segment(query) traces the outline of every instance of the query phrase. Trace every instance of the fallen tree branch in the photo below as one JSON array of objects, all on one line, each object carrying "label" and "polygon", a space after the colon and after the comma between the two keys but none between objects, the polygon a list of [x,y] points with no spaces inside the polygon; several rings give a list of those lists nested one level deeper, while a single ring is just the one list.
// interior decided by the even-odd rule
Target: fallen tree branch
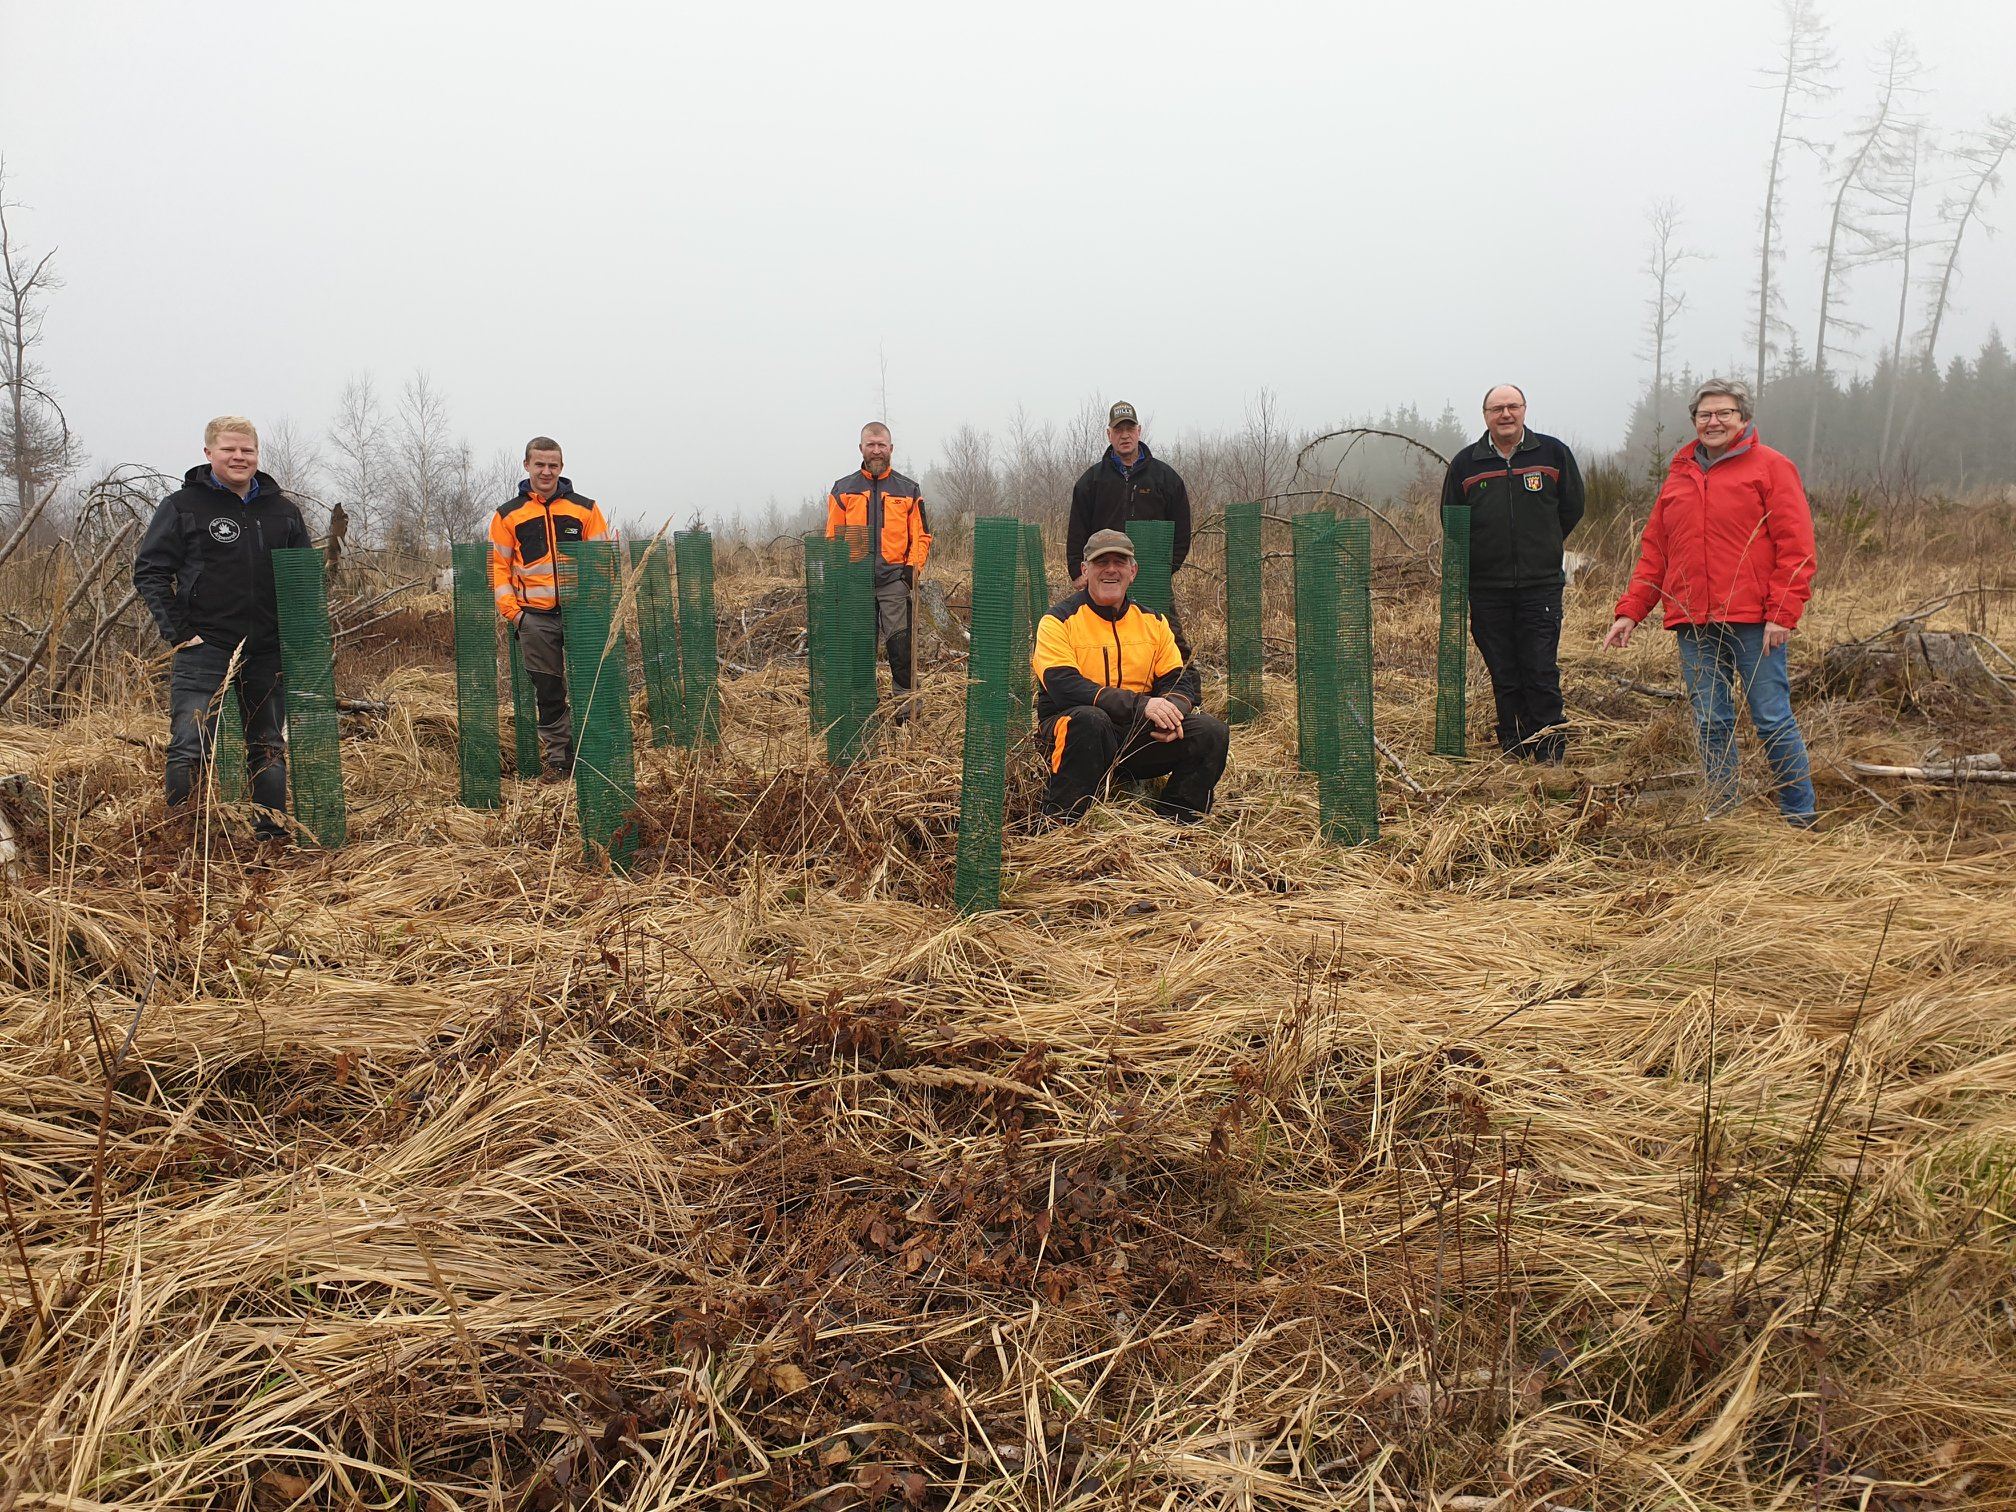
[{"label": "fallen tree branch", "polygon": [[1650,697],[1668,700],[1677,700],[1685,697],[1685,690],[1646,684],[1617,673],[1606,673],[1608,679],[1626,690]]},{"label": "fallen tree branch", "polygon": [[1848,764],[1854,772],[1866,776],[1937,782],[2016,782],[2016,771],[2001,770],[1998,757],[1994,765],[1967,763],[1920,766],[1899,766],[1852,761]]}]

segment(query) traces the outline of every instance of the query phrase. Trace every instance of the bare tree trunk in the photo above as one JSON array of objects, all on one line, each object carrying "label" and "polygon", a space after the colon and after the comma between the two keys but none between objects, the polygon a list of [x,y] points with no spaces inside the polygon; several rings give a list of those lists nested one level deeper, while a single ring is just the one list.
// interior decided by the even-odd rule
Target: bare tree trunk
[{"label": "bare tree trunk", "polygon": [[1789,144],[1808,145],[1791,130],[1802,117],[1794,107],[1796,99],[1815,100],[1830,92],[1822,79],[1833,63],[1825,44],[1826,27],[1813,0],[1780,0],[1786,29],[1778,66],[1766,76],[1779,80],[1779,108],[1769,162],[1763,212],[1756,332],[1756,370],[1753,397],[1762,398],[1771,334],[1774,325],[1772,276],[1777,212],[1785,147]]},{"label": "bare tree trunk", "polygon": [[1833,315],[1834,280],[1846,257],[1840,241],[1844,227],[1853,235],[1867,235],[1847,222],[1847,212],[1851,191],[1861,185],[1866,166],[1886,133],[1899,92],[1907,88],[1915,67],[1908,40],[1899,32],[1887,40],[1883,82],[1877,107],[1855,136],[1852,156],[1839,178],[1832,208],[1825,251],[1814,349],[1813,386],[1803,467],[1810,476],[1816,459],[1818,422],[1826,385],[1828,328]]},{"label": "bare tree trunk", "polygon": [[1883,428],[1879,448],[1879,476],[1888,484],[1899,391],[1904,381],[1903,344],[1911,283],[1911,262],[1913,250],[1913,219],[1917,189],[1919,185],[1922,131],[1914,125],[1906,135],[1900,166],[1902,171],[1898,180],[1901,229],[1898,244],[1900,262],[1899,293],[1891,353],[1889,381]]},{"label": "bare tree trunk", "polygon": [[1923,356],[1925,369],[1935,371],[1937,340],[1950,295],[1962,239],[1969,224],[1977,218],[1983,199],[1999,185],[1998,170],[2002,160],[2016,145],[2016,113],[1992,119],[1976,143],[1953,154],[1976,170],[1957,215],[1948,215],[1955,225],[1931,309]]},{"label": "bare tree trunk", "polygon": [[1701,253],[1673,246],[1682,220],[1677,201],[1666,199],[1651,204],[1647,212],[1651,233],[1646,270],[1655,283],[1652,297],[1647,302],[1648,312],[1647,329],[1652,347],[1653,375],[1652,379],[1653,459],[1655,467],[1665,458],[1663,419],[1664,356],[1671,324],[1684,309],[1686,295],[1671,292],[1675,271],[1682,262],[1703,258]]},{"label": "bare tree trunk", "polygon": [[[25,254],[16,252],[7,215],[4,159],[0,159],[0,295],[6,303],[0,317],[0,381],[8,390],[6,452],[14,484],[16,522],[28,520],[39,486],[63,476],[69,469],[73,442],[59,406],[37,383],[39,375],[30,351],[40,340],[41,315],[38,298],[61,285],[53,270],[54,247],[30,265]],[[38,407],[55,411],[58,435],[38,433]]]}]

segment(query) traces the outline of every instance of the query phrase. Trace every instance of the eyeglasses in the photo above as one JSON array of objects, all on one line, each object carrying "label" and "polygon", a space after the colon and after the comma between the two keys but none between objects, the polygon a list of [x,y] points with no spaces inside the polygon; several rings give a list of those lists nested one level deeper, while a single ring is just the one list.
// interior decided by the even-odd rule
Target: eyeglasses
[{"label": "eyeglasses", "polygon": [[1719,420],[1725,421],[1741,417],[1741,410],[1732,408],[1711,410],[1698,410],[1695,415],[1696,422],[1707,422]]},{"label": "eyeglasses", "polygon": [[1485,414],[1512,414],[1522,412],[1526,406],[1522,404],[1504,404],[1497,406],[1487,407]]}]

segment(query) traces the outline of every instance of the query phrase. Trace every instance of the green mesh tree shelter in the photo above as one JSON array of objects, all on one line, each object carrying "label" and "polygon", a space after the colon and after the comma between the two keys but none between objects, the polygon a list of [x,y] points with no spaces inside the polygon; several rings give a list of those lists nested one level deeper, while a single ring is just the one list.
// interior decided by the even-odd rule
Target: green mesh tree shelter
[{"label": "green mesh tree shelter", "polygon": [[1049,592],[1043,531],[1035,522],[1025,522],[1023,527],[1024,575],[1033,626],[1051,606]]},{"label": "green mesh tree shelter", "polygon": [[1339,768],[1335,774],[1318,779],[1326,837],[1344,844],[1366,843],[1378,837],[1378,794],[1372,696],[1373,653],[1371,599],[1372,552],[1370,519],[1356,517],[1337,520],[1334,537],[1341,575],[1338,599],[1336,650],[1340,704],[1338,728]]},{"label": "green mesh tree shelter", "polygon": [[506,632],[513,710],[514,762],[516,775],[528,779],[537,776],[541,770],[542,760],[537,731],[536,697],[523,663],[522,651],[515,632]]},{"label": "green mesh tree shelter", "polygon": [[612,629],[620,600],[623,573],[615,542],[606,539],[559,543],[558,579],[567,683],[575,749],[574,771],[578,812],[585,852],[591,863],[604,856],[612,866],[621,869],[635,849],[636,837],[630,815],[635,806],[634,759],[626,649],[622,636]]},{"label": "green mesh tree shelter", "polygon": [[1298,713],[1298,762],[1302,769],[1322,779],[1335,776],[1341,768],[1340,725],[1341,689],[1337,649],[1339,565],[1336,518],[1325,511],[1297,515],[1292,522],[1296,592],[1296,670]]},{"label": "green mesh tree shelter", "polygon": [[336,702],[331,625],[327,605],[324,555],[319,547],[279,548],[271,553],[277,601],[285,698],[289,775],[294,817],[323,848],[339,848],[347,839],[347,820],[341,768],[339,714]]},{"label": "green mesh tree shelter", "polygon": [[1008,666],[1010,714],[1011,721],[1025,728],[1031,708],[1033,636],[1036,628],[1027,581],[1026,545],[1018,528],[1016,573],[1017,587],[1011,606],[1011,647]]},{"label": "green mesh tree shelter", "polygon": [[1026,594],[1023,535],[1020,521],[1004,517],[981,517],[974,524],[971,633],[962,772],[961,809],[956,852],[954,902],[961,912],[985,911],[999,907],[1009,721],[1012,698],[1010,666],[1015,650],[1016,597]]},{"label": "green mesh tree shelter", "polygon": [[1136,520],[1127,522],[1126,532],[1134,544],[1139,572],[1129,593],[1143,608],[1165,616],[1170,613],[1173,601],[1172,570],[1174,523],[1167,520]]},{"label": "green mesh tree shelter", "polygon": [[457,740],[460,802],[470,808],[496,808],[501,802],[501,755],[499,743],[496,629],[498,618],[489,577],[490,546],[488,542],[456,543],[451,550],[458,729]]},{"label": "green mesh tree shelter", "polygon": [[860,756],[872,731],[878,696],[874,555],[864,526],[845,526],[836,538],[836,550],[830,570],[836,576],[838,634],[833,640],[830,654],[837,664],[844,664],[844,687],[850,701],[842,717],[847,727],[842,760],[851,761]]},{"label": "green mesh tree shelter", "polygon": [[711,533],[701,529],[674,534],[674,557],[677,570],[678,634],[682,688],[683,745],[719,743],[718,645],[714,589],[714,545]]},{"label": "green mesh tree shelter", "polygon": [[1225,511],[1225,566],[1228,696],[1225,716],[1228,725],[1251,721],[1261,712],[1263,655],[1262,630],[1263,587],[1262,506],[1257,501],[1230,504]]},{"label": "green mesh tree shelter", "polygon": [[827,618],[830,607],[826,598],[826,578],[828,562],[827,539],[821,531],[803,534],[807,634],[808,706],[811,731],[815,735],[823,735],[831,719],[827,682],[828,673]]},{"label": "green mesh tree shelter", "polygon": [[677,612],[669,566],[669,548],[661,538],[631,540],[628,549],[636,583],[635,596],[640,658],[653,746],[662,749],[673,743],[682,724],[680,704],[683,689],[680,675]]},{"label": "green mesh tree shelter", "polygon": [[244,802],[250,792],[241,707],[235,687],[227,684],[222,690],[210,753],[215,798],[219,803],[235,804]]},{"label": "green mesh tree shelter", "polygon": [[854,559],[852,541],[845,535],[808,534],[805,538],[808,592],[808,631],[813,729],[824,734],[829,762],[847,765],[859,757],[874,706],[873,645],[869,644],[865,679],[860,643],[862,615],[867,615],[866,637],[872,642],[874,609],[871,565],[866,558]]},{"label": "green mesh tree shelter", "polygon": [[1438,755],[1461,758],[1466,754],[1467,667],[1469,644],[1467,607],[1469,576],[1471,512],[1467,506],[1442,507],[1443,543],[1434,753]]},{"label": "green mesh tree shelter", "polygon": [[1019,660],[1024,698],[1017,703],[1018,718],[1033,710],[1033,660],[1034,640],[1043,617],[1050,605],[1042,528],[1034,522],[1024,522],[1023,529],[1022,583],[1027,604],[1027,630],[1016,653]]},{"label": "green mesh tree shelter", "polygon": [[1311,627],[1320,612],[1315,540],[1335,519],[1329,512],[1318,511],[1296,516],[1291,522],[1295,625],[1295,658],[1297,689],[1297,757],[1300,770],[1315,774],[1316,743],[1311,721],[1315,706],[1304,684],[1305,665],[1313,668],[1321,652]]}]

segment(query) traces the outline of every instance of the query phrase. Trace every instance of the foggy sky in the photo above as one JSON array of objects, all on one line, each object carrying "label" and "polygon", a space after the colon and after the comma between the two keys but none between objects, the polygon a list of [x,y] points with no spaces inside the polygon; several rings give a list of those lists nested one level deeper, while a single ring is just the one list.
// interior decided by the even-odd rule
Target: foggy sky
[{"label": "foggy sky", "polygon": [[[855,463],[855,428],[880,410],[883,361],[900,465],[921,471],[962,421],[999,432],[1017,406],[1062,424],[1085,399],[1134,401],[1155,437],[1236,427],[1262,385],[1297,428],[1406,402],[1466,416],[1491,381],[1522,382],[1535,428],[1610,447],[1644,381],[1645,204],[1672,195],[1687,215],[1682,241],[1714,256],[1687,268],[1677,359],[1748,372],[1747,309],[1774,98],[1759,81],[1779,28],[1775,4],[1472,3],[1094,6],[202,3],[0,0],[0,134],[20,238],[60,250],[42,357],[96,465],[142,460],[175,472],[200,459],[201,423],[220,411],[323,429],[346,376],[369,370],[389,398],[416,367],[431,373],[479,456],[552,432],[579,486],[631,521],[798,503]],[[1948,134],[2015,106],[2016,6],[2007,0],[1822,0],[1841,62],[1821,136],[1834,137],[1871,102],[1873,48],[1901,24],[1926,60],[1924,112]],[[1940,355],[1973,354],[1990,323],[2016,311],[2016,235],[1991,241],[1975,228]],[[1804,156],[1791,163],[1785,311],[1811,345],[1824,217],[1820,168]],[[1860,272],[1852,285],[1873,357],[1896,291],[1894,266]],[[2016,226],[2016,185],[1990,215]]]}]

